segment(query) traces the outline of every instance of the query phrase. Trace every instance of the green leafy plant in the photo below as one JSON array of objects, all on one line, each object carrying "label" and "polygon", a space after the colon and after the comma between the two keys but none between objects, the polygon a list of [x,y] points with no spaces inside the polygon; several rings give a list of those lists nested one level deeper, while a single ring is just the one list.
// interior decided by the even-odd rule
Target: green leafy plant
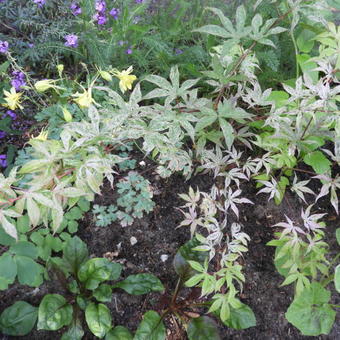
[{"label": "green leafy plant", "polygon": [[143,177],[136,172],[130,171],[128,175],[116,185],[119,196],[117,200],[117,205],[102,206],[96,205],[93,206],[92,212],[95,216],[95,222],[96,226],[104,227],[118,220],[122,226],[131,225],[135,218],[142,218],[145,211],[147,213],[153,210],[154,204],[152,200],[152,193],[149,182]]},{"label": "green leafy plant", "polygon": [[3,290],[7,289],[9,285],[13,283],[17,277],[19,284],[28,285],[32,287],[38,287],[43,281],[44,267],[37,263],[38,249],[34,244],[26,241],[19,241],[10,247],[9,250],[0,256],[0,269],[1,267],[0,289]]},{"label": "green leafy plant", "polygon": [[110,224],[114,222],[118,219],[117,212],[117,208],[115,205],[105,206],[94,205],[92,211],[92,212],[95,216],[95,225],[101,227],[105,227]]},{"label": "green leafy plant", "polygon": [[[49,272],[51,277],[56,276],[65,289],[65,297],[59,294],[46,294],[41,301],[38,308],[34,307],[23,301],[19,301],[3,311],[0,317],[0,328],[3,333],[11,335],[26,335],[32,330],[37,319],[37,328],[52,331],[58,330],[66,325],[69,329],[63,334],[62,339],[81,339],[84,334],[82,326],[82,319],[85,318],[86,323],[92,333],[98,338],[102,338],[106,335],[108,340],[118,333],[130,333],[122,327],[113,328],[112,317],[108,308],[104,303],[111,301],[113,289],[122,289],[128,293],[134,295],[146,294],[152,292],[162,292],[164,288],[160,281],[154,276],[150,274],[142,274],[130,275],[126,279],[111,285],[104,282],[119,280],[122,268],[120,264],[111,262],[105,258],[88,258],[88,251],[86,245],[77,237],[73,237],[66,242],[62,257],[52,257],[48,263]],[[156,312],[148,312],[136,333],[136,339],[139,333],[144,333],[144,328],[154,324]],[[16,247],[23,248],[22,243]]]},{"label": "green leafy plant", "polygon": [[330,274],[331,267],[339,257],[339,253],[330,263],[327,258],[328,246],[324,240],[324,232],[325,224],[318,221],[324,214],[310,214],[311,206],[304,212],[303,210],[301,215],[303,223],[301,226],[287,218],[287,222],[279,223],[275,225],[284,228],[282,232],[276,234],[278,239],[270,241],[267,245],[276,246],[275,259],[275,265],[280,274],[286,278],[281,285],[289,285],[294,283],[295,289],[295,295],[292,303],[286,313],[287,320],[300,330],[305,335],[315,336],[329,333],[335,320],[336,313],[334,310],[335,305],[329,304],[331,292],[325,288],[334,279],[336,287],[338,282],[335,274]]}]

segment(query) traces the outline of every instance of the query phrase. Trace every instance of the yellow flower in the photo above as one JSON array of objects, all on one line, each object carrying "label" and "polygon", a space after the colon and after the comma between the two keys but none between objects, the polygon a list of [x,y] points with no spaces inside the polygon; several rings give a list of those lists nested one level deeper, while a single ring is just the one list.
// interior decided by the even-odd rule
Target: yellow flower
[{"label": "yellow flower", "polygon": [[122,70],[124,71],[120,72],[117,70],[112,70],[113,75],[117,77],[120,80],[119,85],[122,92],[124,93],[127,89],[131,90],[132,86],[132,83],[138,78],[134,75],[130,75],[130,74],[133,70],[133,67],[131,66],[126,70]]},{"label": "yellow flower", "polygon": [[80,93],[78,92],[71,96],[75,97],[77,98],[73,100],[82,108],[89,107],[92,102],[94,102],[93,97],[92,99],[91,89],[87,90],[85,90],[85,88],[83,93]]},{"label": "yellow flower", "polygon": [[13,86],[9,91],[4,90],[5,100],[7,104],[1,104],[6,107],[7,107],[12,110],[15,110],[18,106],[20,109],[24,109],[23,108],[20,104],[22,93],[18,92],[18,94]]},{"label": "yellow flower", "polygon": [[36,140],[42,141],[46,141],[48,136],[48,131],[47,131],[43,129],[42,129],[39,135],[35,137],[32,134],[31,139]]}]

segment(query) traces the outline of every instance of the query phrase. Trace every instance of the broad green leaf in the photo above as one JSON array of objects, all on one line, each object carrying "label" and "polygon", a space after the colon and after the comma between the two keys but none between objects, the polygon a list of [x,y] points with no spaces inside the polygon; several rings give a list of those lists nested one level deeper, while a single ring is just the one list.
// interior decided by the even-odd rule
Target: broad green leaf
[{"label": "broad green leaf", "polygon": [[18,218],[17,219],[16,226],[19,233],[25,233],[29,231],[30,229],[29,219],[28,215],[24,215]]},{"label": "broad green leaf", "polygon": [[[16,243],[16,240],[7,233],[4,230],[0,225],[0,244],[6,246],[10,246]],[[20,230],[19,231],[20,233]]]},{"label": "broad green leaf", "polygon": [[340,293],[340,265],[339,263],[335,269],[334,282],[336,290]]},{"label": "broad green leaf", "polygon": [[130,275],[124,280],[118,283],[113,286],[115,288],[120,288],[124,290],[128,293],[134,295],[139,295],[146,294],[152,292],[160,292],[164,290],[164,287],[159,279],[155,276],[151,274],[137,274],[135,275]]},{"label": "broad green leaf", "polygon": [[114,280],[120,276],[121,269],[121,265],[117,263],[111,263],[108,259],[104,258],[93,258],[84,263],[80,268],[78,272],[78,277],[80,281],[85,283],[85,288],[92,290],[96,289],[100,283],[109,280]]},{"label": "broad green leaf", "polygon": [[250,307],[244,304],[239,308],[235,308],[231,306],[230,307],[230,314],[229,319],[228,319],[223,323],[227,326],[231,328],[240,330],[243,329],[256,326],[256,320],[255,315]]},{"label": "broad green leaf", "polygon": [[122,326],[117,326],[112,329],[106,334],[105,340],[133,340],[133,336],[130,331],[126,328]]},{"label": "broad green leaf", "polygon": [[270,102],[274,102],[276,108],[279,108],[285,105],[286,101],[289,99],[289,95],[287,92],[283,91],[272,91],[268,97],[267,97],[266,101]]},{"label": "broad green leaf", "polygon": [[103,338],[106,334],[111,328],[112,320],[110,312],[107,306],[103,304],[97,304],[91,303],[86,307],[85,312],[85,318],[88,326],[92,333],[99,338]]},{"label": "broad green leaf", "polygon": [[83,337],[84,333],[81,322],[79,319],[73,319],[71,324],[66,332],[62,335],[61,340],[81,340]]},{"label": "broad green leaf", "polygon": [[33,243],[25,241],[20,241],[10,247],[10,252],[14,254],[23,256],[28,257],[32,259],[36,259],[38,256],[38,250],[36,246]]},{"label": "broad green leaf", "polygon": [[300,67],[303,73],[307,74],[313,81],[315,83],[317,82],[319,78],[318,71],[313,71],[319,66],[315,62],[310,60],[311,58],[309,55],[305,54],[301,54],[296,57]]},{"label": "broad green leaf", "polygon": [[73,312],[72,306],[68,303],[64,297],[58,294],[46,294],[42,300],[39,306],[38,317],[38,323],[37,327],[39,331],[40,329],[49,330],[57,330],[61,328],[70,324],[72,320],[72,316]]},{"label": "broad green leaf", "polygon": [[304,157],[304,162],[312,167],[315,172],[319,174],[323,174],[329,172],[332,164],[324,154],[320,151],[313,151],[315,152],[309,153]]},{"label": "broad green leaf", "polygon": [[159,316],[157,312],[153,311],[149,311],[144,314],[143,319],[139,325],[134,337],[133,340],[165,340],[166,334],[165,327],[160,316]]},{"label": "broad green leaf", "polygon": [[188,261],[195,261],[203,264],[205,259],[208,257],[207,252],[203,252],[192,250],[201,244],[195,236],[189,241],[179,248],[174,258],[173,264],[176,272],[183,280],[189,279],[195,272],[190,265]]},{"label": "broad green leaf", "polygon": [[88,252],[86,244],[78,237],[76,236],[66,242],[65,247],[63,253],[63,259],[67,267],[73,274],[77,273],[81,265],[82,264],[87,260],[88,256]]},{"label": "broad green leaf", "polygon": [[77,204],[83,212],[86,212],[90,210],[90,202],[84,198],[81,198],[77,203]]},{"label": "broad green leaf", "polygon": [[31,258],[25,256],[17,255],[14,257],[17,267],[17,272],[19,284],[28,285],[32,287],[37,287],[41,285],[43,281],[43,277],[44,267],[37,263]]},{"label": "broad green leaf", "polygon": [[312,49],[314,45],[315,41],[313,38],[315,37],[315,33],[307,29],[305,29],[301,31],[296,40],[297,45],[300,51],[304,53],[309,53]]},{"label": "broad green leaf", "polygon": [[77,207],[74,207],[70,209],[65,215],[66,218],[71,219],[77,220],[81,218],[82,218],[83,214],[82,210],[81,209]]},{"label": "broad green leaf", "polygon": [[38,314],[38,308],[35,307],[24,301],[18,301],[3,311],[0,317],[0,328],[3,333],[8,335],[17,336],[22,336],[26,335],[31,332],[36,322]]},{"label": "broad green leaf", "polygon": [[98,301],[103,302],[107,302],[111,301],[112,297],[112,287],[109,285],[105,284],[101,284],[98,288],[93,291],[93,295],[96,299]]},{"label": "broad green leaf", "polygon": [[0,290],[3,290],[8,289],[8,285],[13,283],[17,274],[17,267],[16,263],[11,255],[7,252],[0,256]]},{"label": "broad green leaf", "polygon": [[303,335],[316,336],[329,333],[334,323],[336,313],[328,303],[330,299],[330,292],[324,288],[318,282],[313,282],[309,288],[305,288],[294,300],[285,314],[287,320],[300,330]]},{"label": "broad green leaf", "polygon": [[218,328],[218,327],[214,320],[209,317],[205,316],[202,316],[202,317],[191,319],[188,325],[187,332],[189,340],[219,340],[221,339],[219,335]]},{"label": "broad green leaf", "polygon": [[336,239],[339,246],[340,244],[340,228],[337,228],[336,231]]}]

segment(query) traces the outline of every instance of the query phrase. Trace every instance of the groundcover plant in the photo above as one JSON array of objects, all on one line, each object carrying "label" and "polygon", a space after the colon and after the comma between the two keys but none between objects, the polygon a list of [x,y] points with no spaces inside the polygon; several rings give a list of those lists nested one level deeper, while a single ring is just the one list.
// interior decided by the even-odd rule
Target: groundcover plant
[{"label": "groundcover plant", "polygon": [[[113,1],[105,0],[61,1],[45,0],[19,1],[1,0],[0,5],[0,89],[0,168],[0,290],[9,297],[1,307],[0,330],[4,335],[31,338],[92,339],[183,339],[198,340],[230,338],[229,330],[254,329],[254,333],[232,333],[235,338],[251,338],[256,334],[265,338],[281,338],[283,333],[272,328],[270,336],[256,333],[259,324],[258,305],[245,303],[252,293],[247,280],[247,262],[252,260],[247,254],[261,229],[270,236],[262,241],[273,251],[272,259],[286,293],[285,323],[296,333],[283,335],[295,339],[300,335],[337,337],[336,311],[339,307],[340,277],[339,251],[340,239],[338,194],[340,187],[340,54],[339,1],[262,0],[221,4],[217,1],[153,1],[149,0]],[[152,220],[161,231],[171,254],[162,254],[156,267],[165,266],[167,275],[157,278],[158,272],[150,273],[151,261],[141,271],[119,254],[138,245],[138,236],[132,236],[122,244],[121,237],[127,229],[146,236],[149,224]],[[122,313],[117,306],[127,293],[130,297],[147,294],[147,298],[133,307],[123,305],[124,313],[136,307],[138,318],[127,316],[128,324],[118,324]],[[263,207],[267,199],[278,212],[274,218],[264,210],[265,223],[259,223],[253,214],[253,228],[245,229],[249,213]],[[106,242],[91,239],[92,230],[97,230],[97,238],[115,236],[109,250],[88,249],[86,242]],[[159,195],[176,215],[176,220],[160,222]],[[173,250],[167,243],[166,233],[185,235]],[[177,198],[175,205],[162,192],[167,185]],[[159,251],[159,245],[149,240],[150,253]],[[182,185],[171,185],[172,178],[183,178]],[[142,248],[137,258],[151,258]],[[257,302],[265,311],[267,302],[258,298]]]}]

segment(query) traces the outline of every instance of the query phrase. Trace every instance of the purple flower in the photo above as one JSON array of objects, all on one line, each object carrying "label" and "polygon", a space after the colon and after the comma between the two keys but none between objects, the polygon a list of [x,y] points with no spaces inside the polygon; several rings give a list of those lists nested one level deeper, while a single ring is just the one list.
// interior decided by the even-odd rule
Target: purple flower
[{"label": "purple flower", "polygon": [[7,110],[5,114],[4,113],[4,117],[8,116],[12,118],[12,120],[16,120],[17,116],[16,113],[10,110]]},{"label": "purple flower", "polygon": [[124,52],[129,55],[132,54],[132,48],[130,47]]},{"label": "purple flower", "polygon": [[106,2],[103,0],[97,0],[95,4],[95,7],[96,11],[100,12],[101,13],[105,12],[106,8]]},{"label": "purple flower", "polygon": [[6,41],[0,41],[0,53],[6,53],[8,51],[9,43]]},{"label": "purple flower", "polygon": [[0,139],[4,138],[6,136],[6,132],[1,130],[0,131]]},{"label": "purple flower", "polygon": [[143,0],[135,0],[135,3],[139,4],[137,3],[143,3]]},{"label": "purple flower", "polygon": [[65,46],[74,48],[78,47],[78,36],[73,34],[68,34],[70,35],[67,35],[63,38],[67,41],[64,44]]},{"label": "purple flower", "polygon": [[34,0],[32,1],[38,5],[38,7],[41,7],[45,4],[46,0]]},{"label": "purple flower", "polygon": [[0,167],[4,167],[3,168],[7,167],[7,162],[6,157],[7,159],[6,154],[0,154]]},{"label": "purple flower", "polygon": [[116,8],[112,8],[112,10],[108,13],[116,20],[117,20],[120,13],[120,9]]},{"label": "purple flower", "polygon": [[178,55],[182,54],[183,52],[184,51],[178,48],[175,49],[175,54]]},{"label": "purple flower", "polygon": [[107,19],[105,15],[105,14],[100,13],[96,13],[93,17],[94,20],[98,22],[97,23],[100,25],[104,25],[107,21]]},{"label": "purple flower", "polygon": [[7,1],[5,0],[0,0],[0,3]]},{"label": "purple flower", "polygon": [[31,48],[33,48],[35,45],[32,43],[28,43],[28,47]]},{"label": "purple flower", "polygon": [[70,7],[71,10],[73,15],[76,16],[81,14],[82,12],[82,10],[79,4],[75,2],[71,4]]},{"label": "purple flower", "polygon": [[25,79],[25,75],[23,72],[15,70],[15,71],[12,72],[12,74],[14,77],[11,81],[11,85],[17,90],[15,91],[20,91],[22,87],[26,85]]}]

